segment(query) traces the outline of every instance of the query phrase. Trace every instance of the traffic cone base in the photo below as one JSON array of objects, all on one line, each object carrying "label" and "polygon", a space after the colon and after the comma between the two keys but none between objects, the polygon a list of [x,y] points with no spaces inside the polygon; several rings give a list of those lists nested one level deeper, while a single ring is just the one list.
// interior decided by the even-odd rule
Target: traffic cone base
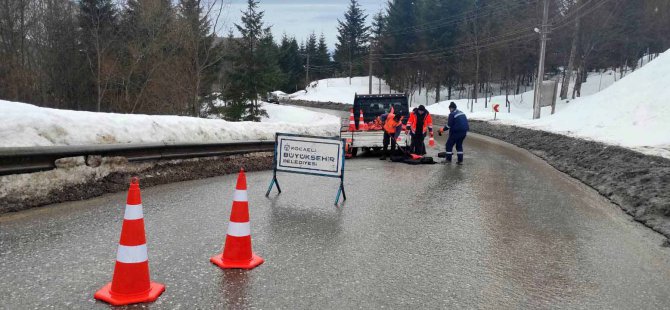
[{"label": "traffic cone base", "polygon": [[132,304],[150,302],[157,300],[160,295],[165,291],[165,286],[162,284],[154,282],[150,282],[150,287],[148,291],[137,294],[131,294],[129,295],[114,293],[111,290],[112,283],[110,282],[95,293],[94,298],[108,303],[115,306],[127,305]]},{"label": "traffic cone base", "polygon": [[216,255],[210,258],[211,262],[216,265],[223,269],[252,269],[258,266],[264,262],[264,259],[252,252],[252,258],[248,261],[239,261],[223,260],[223,254]]}]

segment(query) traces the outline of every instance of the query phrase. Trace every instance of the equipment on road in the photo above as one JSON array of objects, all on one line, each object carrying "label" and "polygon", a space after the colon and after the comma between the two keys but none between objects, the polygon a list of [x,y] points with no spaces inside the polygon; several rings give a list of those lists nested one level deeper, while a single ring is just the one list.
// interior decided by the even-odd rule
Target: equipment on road
[{"label": "equipment on road", "polygon": [[[408,99],[406,94],[384,94],[380,95],[355,95],[353,107],[351,111],[349,124],[342,127],[341,136],[343,138],[351,139],[351,143],[347,152],[347,158],[354,157],[361,150],[380,150],[383,146],[383,125],[378,121],[376,125],[375,122],[382,114],[389,112],[393,107],[395,114],[401,115],[405,121],[408,119],[409,113]],[[401,135],[397,145],[409,144],[408,137]],[[352,125],[353,116],[357,111],[360,116],[357,122]]]},{"label": "equipment on road", "polygon": [[120,238],[112,281],[93,294],[95,298],[116,306],[155,301],[166,290],[164,285],[150,281],[147,247],[139,182],[138,178],[134,176],[131,180]]},{"label": "equipment on road", "polygon": [[343,139],[339,137],[325,137],[307,136],[281,133],[277,133],[275,137],[275,148],[273,166],[273,178],[266,193],[266,197],[268,197],[273,187],[277,187],[279,194],[282,192],[277,179],[277,171],[292,173],[304,174],[328,177],[339,178],[340,183],[335,202],[337,206],[341,194],[346,201],[346,194],[344,190],[344,184],[345,144],[348,148],[351,142],[347,139]]},{"label": "equipment on road", "polygon": [[238,175],[236,187],[233,197],[233,201],[231,214],[224,246],[222,254],[216,255],[210,258],[211,262],[224,269],[252,269],[263,263],[264,259],[254,253],[253,254],[251,241],[246,176],[242,168]]}]

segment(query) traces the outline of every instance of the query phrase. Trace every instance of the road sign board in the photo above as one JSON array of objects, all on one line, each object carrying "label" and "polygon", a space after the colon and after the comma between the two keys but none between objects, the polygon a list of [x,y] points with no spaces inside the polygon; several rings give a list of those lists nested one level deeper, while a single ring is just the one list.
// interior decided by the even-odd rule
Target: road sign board
[{"label": "road sign board", "polygon": [[346,201],[346,196],[344,189],[345,139],[338,137],[322,137],[298,135],[293,134],[277,133],[275,140],[275,145],[273,171],[273,178],[266,194],[268,197],[274,185],[280,194],[281,192],[277,178],[277,172],[284,172],[315,175],[329,177],[340,178],[340,186],[336,198],[335,204],[337,204],[341,194]]},{"label": "road sign board", "polygon": [[494,105],[493,106],[494,113],[495,111],[496,113],[499,112],[499,104],[496,104]]},{"label": "road sign board", "polygon": [[340,139],[317,137],[298,136],[279,134],[277,137],[277,159],[275,168],[279,171],[338,177],[342,174],[342,167],[343,145]]}]

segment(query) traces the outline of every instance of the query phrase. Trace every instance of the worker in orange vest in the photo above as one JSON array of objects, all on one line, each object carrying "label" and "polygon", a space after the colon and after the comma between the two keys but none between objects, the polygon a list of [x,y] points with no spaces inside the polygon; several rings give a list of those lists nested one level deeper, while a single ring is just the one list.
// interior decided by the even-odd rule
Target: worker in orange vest
[{"label": "worker in orange vest", "polygon": [[411,131],[412,138],[411,153],[419,155],[426,155],[424,140],[428,132],[432,137],[433,133],[433,125],[432,118],[430,114],[423,105],[420,105],[418,109],[412,113],[410,115],[408,122],[407,129]]},{"label": "worker in orange vest", "polygon": [[[385,160],[388,154],[392,154],[396,149],[396,141],[402,129],[402,116],[399,114],[395,114],[391,112],[383,115],[381,117],[384,122],[383,131],[384,129],[383,142],[383,153],[379,160]],[[391,149],[390,153],[388,153],[387,149],[390,143]]]}]

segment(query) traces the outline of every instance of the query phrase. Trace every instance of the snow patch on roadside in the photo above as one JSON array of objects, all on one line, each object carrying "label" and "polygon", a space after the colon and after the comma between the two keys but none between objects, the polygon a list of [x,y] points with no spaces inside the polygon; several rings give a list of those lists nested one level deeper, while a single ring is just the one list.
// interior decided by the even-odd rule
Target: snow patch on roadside
[{"label": "snow patch on roadside", "polygon": [[10,197],[14,200],[38,200],[47,196],[52,192],[74,185],[81,186],[95,182],[114,172],[124,171],[129,173],[146,170],[154,165],[154,163],[134,163],[130,166],[126,159],[117,157],[103,158],[100,166],[95,168],[85,165],[83,157],[70,157],[72,158],[59,159],[60,162],[57,169],[47,171],[24,174],[7,175],[0,177],[0,201]]},{"label": "snow patch on roadside", "polygon": [[38,107],[30,104],[0,100],[0,143],[0,147],[16,147],[129,143],[192,143],[229,142],[255,140],[273,140],[276,132],[282,132],[323,136],[339,136],[339,119],[319,113],[298,108],[265,104],[270,116],[260,123],[248,122],[230,122],[218,119],[208,119],[180,116],[145,115],[108,113],[62,110]]},{"label": "snow patch on roadside", "polygon": [[[510,97],[511,107],[510,113],[505,106],[505,96],[493,97],[486,108],[481,98],[474,105],[473,113],[469,111],[468,100],[453,100],[471,119],[489,121],[493,121],[494,115],[491,105],[499,103],[501,112],[497,114],[497,122],[556,133],[626,147],[647,154],[670,158],[670,105],[666,102],[670,95],[670,51],[667,51],[645,66],[629,74],[615,83],[599,92],[572,100],[564,100],[557,102],[555,115],[550,115],[551,107],[542,108],[542,119],[532,120],[533,91]],[[432,114],[447,115],[449,101],[444,101],[427,107]],[[596,78],[585,84],[587,90],[592,91],[599,82]]]}]

